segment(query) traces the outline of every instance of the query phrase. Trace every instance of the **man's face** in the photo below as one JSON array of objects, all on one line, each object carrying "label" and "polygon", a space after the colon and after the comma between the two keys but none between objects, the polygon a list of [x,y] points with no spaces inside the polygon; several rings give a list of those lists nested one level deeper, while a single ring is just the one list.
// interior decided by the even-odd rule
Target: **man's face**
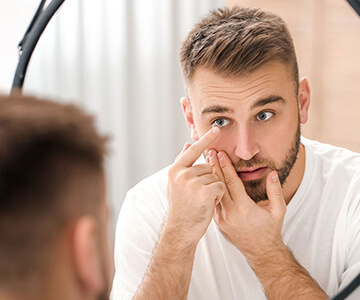
[{"label": "man's face", "polygon": [[281,183],[285,182],[297,158],[300,142],[300,122],[306,122],[307,116],[307,107],[305,118],[300,115],[291,71],[284,64],[277,62],[271,62],[246,76],[236,78],[232,77],[222,77],[211,71],[204,69],[197,69],[194,74],[188,87],[190,104],[185,98],[182,103],[187,122],[192,131],[192,137],[195,141],[204,134],[213,126],[221,127],[221,135],[211,147],[213,149],[226,152],[230,158],[238,175],[243,182],[249,196],[256,202],[267,199],[265,182],[267,174],[272,170],[277,170]]}]

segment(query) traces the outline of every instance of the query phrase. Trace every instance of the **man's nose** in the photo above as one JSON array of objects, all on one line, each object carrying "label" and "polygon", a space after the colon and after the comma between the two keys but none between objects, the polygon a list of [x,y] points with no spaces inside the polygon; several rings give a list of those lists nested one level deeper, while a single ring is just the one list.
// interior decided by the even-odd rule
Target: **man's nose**
[{"label": "man's nose", "polygon": [[249,127],[244,126],[238,130],[236,138],[235,155],[239,158],[246,161],[249,160],[259,153],[260,149],[255,135],[251,130]]}]

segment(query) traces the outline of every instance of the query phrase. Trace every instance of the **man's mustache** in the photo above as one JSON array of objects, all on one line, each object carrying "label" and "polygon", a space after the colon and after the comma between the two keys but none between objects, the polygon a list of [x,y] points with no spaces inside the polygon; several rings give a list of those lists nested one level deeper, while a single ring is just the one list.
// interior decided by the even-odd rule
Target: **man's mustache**
[{"label": "man's mustache", "polygon": [[236,163],[232,162],[232,164],[235,170],[238,172],[246,168],[261,167],[268,167],[275,170],[277,168],[276,167],[273,161],[268,159],[261,158],[257,156],[255,156],[249,160],[238,160]]}]

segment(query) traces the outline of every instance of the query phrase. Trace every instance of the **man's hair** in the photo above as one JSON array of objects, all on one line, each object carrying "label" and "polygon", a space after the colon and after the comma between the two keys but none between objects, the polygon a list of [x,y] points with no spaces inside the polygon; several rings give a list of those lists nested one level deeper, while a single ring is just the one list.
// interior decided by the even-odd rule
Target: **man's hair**
[{"label": "man's hair", "polygon": [[74,105],[64,105],[49,101],[16,95],[11,97],[0,96],[0,287],[12,290],[33,288],[39,284],[51,265],[51,256],[60,233],[73,220],[85,214],[91,214],[97,218],[102,194],[103,167],[106,139],[98,134],[94,126],[93,118]]},{"label": "man's hair", "polygon": [[183,42],[179,53],[181,66],[184,79],[186,85],[188,84],[196,68],[202,67],[212,71],[223,76],[244,76],[254,71],[268,62],[277,61],[281,62],[290,67],[292,71],[296,94],[298,89],[298,69],[295,51],[292,39],[288,29],[284,21],[276,15],[256,9],[235,6],[230,8],[222,8],[212,11],[198,23],[194,27]]}]

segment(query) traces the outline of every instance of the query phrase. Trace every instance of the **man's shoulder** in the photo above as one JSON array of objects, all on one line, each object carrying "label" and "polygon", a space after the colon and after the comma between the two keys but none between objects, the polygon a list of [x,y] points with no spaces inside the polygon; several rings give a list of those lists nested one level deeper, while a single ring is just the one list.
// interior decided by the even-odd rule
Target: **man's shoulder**
[{"label": "man's shoulder", "polygon": [[142,180],[129,190],[128,193],[142,194],[144,193],[148,195],[150,193],[157,193],[166,194],[166,191],[168,179],[168,172],[171,166],[172,165],[169,165],[153,174],[149,176]]},{"label": "man's shoulder", "polygon": [[305,147],[307,156],[313,156],[316,161],[321,161],[329,167],[332,166],[332,167],[337,166],[354,171],[358,171],[360,168],[360,153],[355,152],[345,148],[309,139],[302,137],[301,140],[302,143]]},{"label": "man's shoulder", "polygon": [[133,187],[127,191],[122,207],[119,220],[125,220],[136,211],[144,217],[145,215],[149,216],[149,212],[157,221],[161,220],[166,213],[168,208],[167,191],[167,176],[170,166],[168,166],[142,180]]}]

